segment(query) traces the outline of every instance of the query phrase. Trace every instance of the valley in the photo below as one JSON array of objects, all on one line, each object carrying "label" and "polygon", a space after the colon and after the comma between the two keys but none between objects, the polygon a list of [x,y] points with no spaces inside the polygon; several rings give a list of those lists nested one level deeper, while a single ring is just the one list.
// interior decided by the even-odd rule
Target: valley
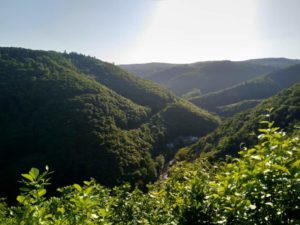
[{"label": "valley", "polygon": [[[92,57],[76,53],[65,53],[17,48],[0,48],[0,179],[6,181],[0,185],[0,193],[6,200],[0,199],[0,224],[59,224],[60,219],[65,224],[140,224],[141,219],[149,224],[198,224],[199,220],[212,224],[239,224],[246,220],[254,224],[262,224],[263,215],[279,214],[283,216],[271,218],[272,223],[298,221],[297,216],[299,209],[292,208],[298,204],[299,178],[299,149],[298,129],[300,122],[300,60],[278,59],[261,59],[238,62],[225,61],[203,62],[185,65],[158,63],[139,65],[128,65],[119,67]],[[259,205],[264,199],[250,188],[255,184],[264,186],[269,199],[269,209]],[[272,177],[283,177],[288,182],[271,183]],[[290,199],[288,203],[282,203],[281,198]],[[281,197],[276,196],[278,191],[283,193]],[[229,186],[236,192],[230,193]],[[8,207],[7,203],[18,206]],[[265,179],[260,177],[267,172]],[[131,73],[140,73],[139,77]],[[242,181],[242,187],[236,184]],[[256,206],[261,210],[255,211]]]}]

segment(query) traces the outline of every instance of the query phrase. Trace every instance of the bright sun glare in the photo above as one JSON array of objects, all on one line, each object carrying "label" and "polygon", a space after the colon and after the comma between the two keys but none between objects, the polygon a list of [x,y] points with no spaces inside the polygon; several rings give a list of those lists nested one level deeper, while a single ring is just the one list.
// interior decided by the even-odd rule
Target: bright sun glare
[{"label": "bright sun glare", "polygon": [[137,46],[134,50],[131,61],[140,62],[160,61],[169,62],[190,62],[202,60],[217,59],[226,59],[239,60],[253,57],[260,55],[261,49],[260,44],[259,33],[256,24],[256,3],[252,0],[230,0],[226,1],[214,0],[207,1],[197,0],[190,0],[186,1],[180,0],[162,0],[156,2],[157,5],[152,17],[139,39]]}]

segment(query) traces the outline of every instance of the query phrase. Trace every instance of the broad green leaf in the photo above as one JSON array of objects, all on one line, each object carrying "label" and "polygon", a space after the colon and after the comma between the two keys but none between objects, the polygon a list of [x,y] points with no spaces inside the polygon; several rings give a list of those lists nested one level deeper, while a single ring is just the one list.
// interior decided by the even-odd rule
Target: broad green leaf
[{"label": "broad green leaf", "polygon": [[27,179],[31,181],[32,183],[34,181],[33,177],[29,174],[22,174],[20,175]]},{"label": "broad green leaf", "polygon": [[290,175],[290,174],[289,170],[285,167],[277,164],[273,164],[272,167],[273,169],[282,171]]},{"label": "broad green leaf", "polygon": [[255,156],[251,156],[251,158],[257,160],[261,160],[261,157],[257,155],[253,155]]},{"label": "broad green leaf", "polygon": [[275,133],[274,136],[276,138],[281,138],[283,136],[279,133]]},{"label": "broad green leaf", "polygon": [[64,207],[58,207],[57,210],[57,212],[61,212],[63,215],[65,212],[65,211]]},{"label": "broad green leaf", "polygon": [[47,190],[46,192],[46,189],[42,189],[38,191],[38,196],[40,197],[46,194]]},{"label": "broad green leaf", "polygon": [[295,161],[292,165],[292,168],[296,167],[300,167],[300,160]]},{"label": "broad green leaf", "polygon": [[20,196],[16,196],[18,197],[16,198],[19,203],[23,203],[26,198],[25,196],[19,195]]},{"label": "broad green leaf", "polygon": [[230,207],[224,206],[224,210],[225,209],[229,211],[232,211],[232,208]]},{"label": "broad green leaf", "polygon": [[267,121],[259,121],[260,124],[269,124],[271,122]]},{"label": "broad green leaf", "polygon": [[84,184],[88,186],[90,186],[92,182],[93,181],[84,181]]},{"label": "broad green leaf", "polygon": [[46,208],[43,207],[39,208],[38,213],[39,218],[40,217],[45,213],[45,209]]},{"label": "broad green leaf", "polygon": [[90,194],[90,193],[93,189],[93,187],[89,187],[83,192],[88,195]]},{"label": "broad green leaf", "polygon": [[34,180],[37,179],[37,178],[39,174],[39,170],[36,168],[32,168],[29,173]]},{"label": "broad green leaf", "polygon": [[256,152],[256,149],[249,149],[248,152],[248,154],[252,155],[252,154]]},{"label": "broad green leaf", "polygon": [[225,187],[221,186],[220,186],[218,191],[221,193],[224,193],[225,191]]},{"label": "broad green leaf", "polygon": [[106,214],[106,210],[103,208],[102,207],[99,211],[101,216],[104,218],[105,218]]},{"label": "broad green leaf", "polygon": [[25,192],[31,191],[30,190],[30,189],[25,187],[22,187],[18,190]]},{"label": "broad green leaf", "polygon": [[91,216],[91,219],[97,219],[99,216],[95,214],[91,214],[90,218]]},{"label": "broad green leaf", "polygon": [[270,131],[267,129],[257,129],[262,133],[268,133]]},{"label": "broad green leaf", "polygon": [[82,190],[81,186],[78,184],[73,184],[73,186],[77,191],[81,192]]},{"label": "broad green leaf", "polygon": [[53,215],[51,214],[47,214],[45,217],[45,219],[53,218]]}]

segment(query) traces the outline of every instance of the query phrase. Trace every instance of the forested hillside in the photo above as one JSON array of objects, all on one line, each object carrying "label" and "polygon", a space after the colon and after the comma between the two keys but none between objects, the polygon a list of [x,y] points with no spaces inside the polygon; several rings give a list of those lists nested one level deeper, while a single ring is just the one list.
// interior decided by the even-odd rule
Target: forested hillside
[{"label": "forested hillside", "polygon": [[285,129],[286,130],[292,129],[295,125],[299,124],[300,118],[300,82],[290,88],[282,91],[270,98],[263,101],[254,108],[238,114],[224,121],[214,132],[199,140],[196,144],[192,145],[190,149],[193,153],[198,155],[202,152],[216,153],[215,157],[218,157],[226,155],[236,155],[239,149],[244,147],[251,146],[257,141],[257,135],[255,132],[260,127],[258,122],[267,109],[273,108],[269,115],[269,119],[275,122],[275,125]]},{"label": "forested hillside", "polygon": [[[37,51],[18,48],[0,48],[0,179],[5,180],[0,189],[0,196],[9,196],[16,191],[18,173],[31,167],[43,167],[47,164],[55,171],[53,178],[54,187],[93,177],[103,185],[114,185],[126,181],[144,187],[147,182],[156,179],[165,162],[174,155],[177,146],[189,143],[190,137],[196,137],[203,136],[217,127],[219,120],[215,117],[153,83],[134,76],[111,64],[106,63],[94,58],[81,55],[75,53],[65,54],[55,52]],[[175,141],[184,137],[187,143],[179,143]]]},{"label": "forested hillside", "polygon": [[260,122],[261,126],[258,142],[250,148],[243,148],[239,153],[240,158],[229,158],[225,161],[217,163],[210,163],[205,159],[198,159],[192,162],[182,162],[173,166],[166,177],[150,187],[148,192],[144,193],[137,189],[132,190],[128,184],[111,189],[101,186],[92,179],[58,189],[57,197],[47,197],[46,193],[51,182],[51,173],[48,167],[43,173],[34,167],[27,173],[20,174],[23,179],[21,183],[22,188],[17,197],[18,205],[9,208],[4,201],[0,199],[0,224],[10,225],[25,224],[40,224],[53,225],[64,224],[68,225],[79,224],[102,224],[137,225],[143,224],[160,225],[188,225],[195,224],[226,225],[264,225],[285,224],[294,225],[299,224],[300,186],[299,178],[300,170],[300,159],[299,130],[295,130],[291,133],[287,134],[271,122],[268,117],[256,122]]},{"label": "forested hillside", "polygon": [[170,68],[175,66],[178,64],[160,63],[147,63],[143,64],[130,64],[118,65],[125,70],[130,72],[131,73],[145,78],[154,74]]},{"label": "forested hillside", "polygon": [[269,97],[275,94],[281,90],[287,88],[300,81],[300,65],[295,65],[284,69],[277,70],[269,74],[261,76],[249,81],[240,84],[227,89],[216,92],[211,93],[197,97],[190,98],[189,100],[195,104],[208,110],[214,112],[223,116],[230,116],[236,113],[246,109],[251,108],[256,104],[253,103],[258,103],[261,101],[258,101]]},{"label": "forested hillside", "polygon": [[282,69],[293,65],[300,64],[300,60],[298,59],[279,58],[262,58],[260,59],[253,59],[247,60],[245,61],[256,65],[272,66],[274,69]]},{"label": "forested hillside", "polygon": [[222,90],[252,79],[258,76],[280,69],[288,67],[292,65],[299,64],[300,60],[296,60],[281,58],[267,58],[265,59],[256,59],[236,62],[232,61],[215,61],[201,62],[189,64],[170,64],[158,63],[123,65],[119,65],[126,70],[140,76],[156,82],[167,87],[178,95],[182,96],[186,98],[190,98],[203,95],[208,93]]},{"label": "forested hillside", "polygon": [[300,0],[37,0],[0,0],[0,225],[300,225]]},{"label": "forested hillside", "polygon": [[[113,65],[85,55],[30,50],[15,48],[0,48],[0,175],[1,181],[0,194],[8,199],[13,206],[9,207],[6,200],[0,199],[0,224],[10,225],[23,224],[158,224],[209,224],[213,225],[258,224],[299,224],[299,168],[299,131],[296,126],[300,119],[300,83],[280,92],[251,109],[226,120],[219,126],[219,118],[151,82],[134,76]],[[187,162],[176,162],[159,177],[167,162],[182,153],[194,160]],[[284,87],[294,83],[281,77],[282,73],[272,73],[272,79]],[[299,65],[283,71],[290,71],[297,78]],[[198,137],[203,137],[197,142],[176,152],[181,147],[187,145]],[[146,188],[146,183],[159,180]],[[239,156],[238,158],[228,157],[224,160],[225,155]],[[262,78],[270,80],[268,76]]]}]

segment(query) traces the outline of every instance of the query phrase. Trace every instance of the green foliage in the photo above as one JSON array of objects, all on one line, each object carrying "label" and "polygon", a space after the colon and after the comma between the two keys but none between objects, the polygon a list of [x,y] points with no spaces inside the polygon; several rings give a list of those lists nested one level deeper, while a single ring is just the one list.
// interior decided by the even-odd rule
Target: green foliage
[{"label": "green foliage", "polygon": [[238,113],[246,110],[249,109],[253,108],[261,102],[263,100],[257,100],[251,99],[253,100],[244,100],[240,102],[235,103],[223,106],[218,107],[218,113],[223,116],[226,117],[232,116]]},{"label": "green foliage", "polygon": [[231,116],[246,109],[251,108],[255,106],[255,100],[267,98],[277,93],[282,89],[287,88],[300,81],[299,70],[299,60],[295,60],[280,58],[268,58],[264,59],[250,60],[240,62],[220,61],[203,62],[188,64],[143,64],[121,65],[122,68],[141,76],[154,81],[167,87],[179,95],[197,105],[209,111],[225,117]]},{"label": "green foliage", "polygon": [[[283,69],[274,71],[268,74],[257,77],[256,78],[229,88],[215,92],[210,93],[206,94],[208,95],[198,96],[188,99],[195,104],[212,112],[214,112],[222,116],[230,116],[234,114],[242,111],[247,108],[252,108],[256,104],[249,104],[245,105],[245,103],[250,103],[249,100],[252,100],[265,99],[277,93],[281,90],[289,87],[295,84],[300,81],[300,65],[296,65]],[[226,110],[226,106],[229,107],[236,103],[240,103],[243,102],[243,107],[235,107],[235,110],[231,111]],[[225,111],[223,110],[225,107]],[[247,102],[244,101],[248,100]]]},{"label": "green foliage", "polygon": [[214,157],[223,157],[226,155],[237,155],[239,149],[243,146],[251,146],[257,142],[257,135],[255,131],[259,128],[258,119],[259,121],[268,108],[273,108],[272,112],[270,112],[270,118],[279,126],[285,129],[293,129],[293,126],[300,121],[300,84],[298,83],[291,87],[280,92],[274,96],[268,99],[263,101],[254,108],[238,114],[226,120],[213,132],[202,138],[190,148],[191,152],[197,155],[202,152],[209,152],[213,151],[217,153]]},{"label": "green foliage", "polygon": [[140,105],[147,106],[151,108],[153,114],[163,108],[166,104],[171,102],[174,100],[175,96],[171,94],[168,90],[158,86],[153,83],[138,77],[133,76],[113,65],[108,63],[103,62],[97,59],[74,53],[70,53],[72,54],[66,55],[66,58],[70,59],[72,63],[76,66],[76,68],[85,74],[87,74],[93,78],[100,83],[111,89],[122,96],[127,98]]},{"label": "green foliage", "polygon": [[177,152],[175,156],[176,161],[181,161],[187,159],[189,151],[190,150],[186,147],[182,147],[184,148],[180,148]]},{"label": "green foliage", "polygon": [[260,130],[259,143],[252,148],[248,149],[244,148],[240,153],[240,158],[229,158],[224,162],[212,164],[212,165],[202,158],[193,163],[184,163],[174,168],[164,187],[166,192],[166,198],[171,202],[174,212],[178,217],[179,224],[296,224],[300,222],[299,214],[300,210],[299,205],[300,187],[299,176],[300,172],[299,163],[300,150],[299,139],[299,131],[297,131],[297,135],[289,138],[286,134],[273,126],[273,122],[262,121],[266,128]]},{"label": "green foliage", "polygon": [[9,210],[4,198],[0,198],[0,224],[2,225],[2,224],[4,225],[9,223],[9,220],[11,224],[12,223],[13,219],[8,219]]},{"label": "green foliage", "polygon": [[6,224],[120,224],[207,224],[215,225],[220,224],[228,225],[281,224],[299,224],[300,202],[300,144],[299,140],[300,134],[299,130],[295,130],[294,135],[288,135],[278,128],[273,126],[274,122],[264,120],[260,122],[261,126],[258,143],[250,149],[244,148],[239,152],[240,158],[228,157],[225,161],[212,164],[204,159],[199,159],[193,162],[181,162],[171,168],[167,177],[151,186],[149,192],[143,193],[137,189],[132,189],[128,184],[110,189],[99,185],[94,180],[84,181],[82,185],[76,184],[58,189],[61,196],[47,198],[43,195],[45,187],[48,183],[48,170],[41,175],[37,169],[31,169],[29,173],[21,175],[26,179],[22,181],[26,189],[18,197],[19,205],[9,208],[3,206],[5,212],[9,210],[11,214],[1,214],[0,221]]},{"label": "green foliage", "polygon": [[[112,186],[126,182],[144,187],[147,182],[157,179],[162,166],[156,163],[156,157],[161,154],[167,159],[172,158],[175,153],[177,145],[171,151],[166,145],[185,135],[202,136],[213,130],[218,124],[218,119],[193,105],[185,102],[170,92],[153,83],[134,76],[113,65],[94,58],[74,53],[66,54],[17,48],[0,48],[0,179],[7,181],[0,186],[0,196],[5,196],[12,200],[17,191],[16,176],[20,171],[28,170],[32,165],[40,169],[47,164],[57,172],[53,174],[54,187],[63,186],[93,177],[103,185]],[[167,111],[172,108],[172,118]],[[191,123],[191,121],[201,121],[201,123]],[[55,187],[48,191],[53,192]],[[176,126],[182,124],[180,128]]]},{"label": "green foliage", "polygon": [[153,72],[149,73],[151,65],[146,64],[134,65],[132,67],[128,65],[123,68],[129,71],[165,86],[180,96],[187,96],[195,94],[194,89],[203,94],[216,91],[233,86],[258,76],[274,70],[272,66],[261,65],[247,62],[247,61],[236,62],[228,61],[210,61],[208,62],[203,62],[188,64],[176,64],[172,66],[166,65],[156,71],[156,64],[153,65]]},{"label": "green foliage", "polygon": [[[34,180],[30,176],[30,172],[21,176],[25,175],[27,181],[22,180],[27,190],[17,197],[19,204],[10,208],[10,215],[1,215],[0,220],[6,221],[9,224],[85,224],[154,224],[173,224],[174,217],[166,206],[164,200],[160,198],[159,193],[143,194],[140,190],[136,189],[132,190],[130,185],[125,185],[111,189],[106,188],[96,183],[93,179],[89,181],[84,181],[83,185],[75,184],[57,190],[60,192],[60,197],[53,197],[46,199],[39,194],[48,183],[44,178],[48,176],[50,172],[46,171],[42,175],[38,176]],[[33,168],[32,171],[37,169]]]},{"label": "green foliage", "polygon": [[172,67],[176,64],[160,63],[147,63],[145,64],[128,64],[118,65],[125,70],[130,72],[131,73],[145,78],[159,72]]}]

